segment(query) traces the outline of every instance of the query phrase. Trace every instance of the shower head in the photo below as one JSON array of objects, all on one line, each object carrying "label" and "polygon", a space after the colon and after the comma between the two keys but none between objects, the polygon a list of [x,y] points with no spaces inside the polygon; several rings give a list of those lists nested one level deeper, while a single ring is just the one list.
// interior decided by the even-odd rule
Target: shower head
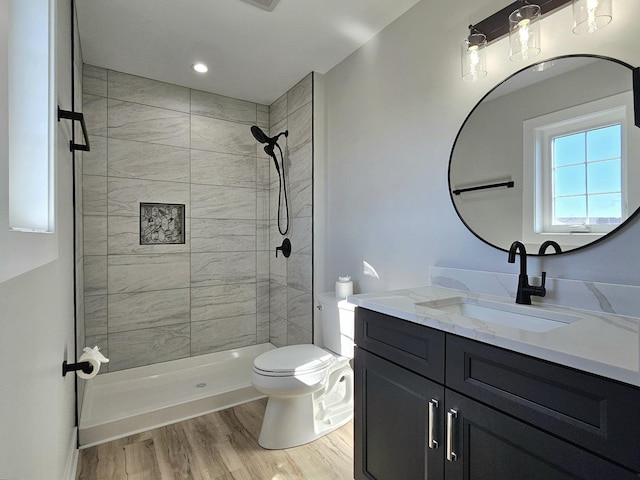
[{"label": "shower head", "polygon": [[271,145],[269,146],[273,147],[277,143],[277,139],[282,135],[288,138],[288,130],[281,132],[273,137],[268,137],[260,127],[256,126],[251,126],[251,132],[254,137],[259,143]]},{"label": "shower head", "polygon": [[280,171],[280,168],[276,157],[274,151],[274,144],[266,144],[264,148],[265,153],[266,153],[271,157],[273,158],[276,170],[279,175]]},{"label": "shower head", "polygon": [[251,126],[251,132],[255,139],[260,143],[271,143],[272,139],[265,134],[262,129],[257,126]]}]

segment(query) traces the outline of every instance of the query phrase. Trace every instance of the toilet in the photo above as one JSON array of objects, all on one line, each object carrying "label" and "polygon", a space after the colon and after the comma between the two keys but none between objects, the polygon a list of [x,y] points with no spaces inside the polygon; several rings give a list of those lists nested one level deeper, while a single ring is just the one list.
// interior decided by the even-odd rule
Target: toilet
[{"label": "toilet", "polygon": [[351,420],[353,416],[353,371],[348,360],[353,359],[354,339],[354,306],[343,299],[338,299],[332,292],[318,295],[324,348],[311,344],[284,346],[261,354],[254,361],[252,379],[253,387],[269,397],[258,442],[264,449],[284,449],[308,443],[338,428]]}]

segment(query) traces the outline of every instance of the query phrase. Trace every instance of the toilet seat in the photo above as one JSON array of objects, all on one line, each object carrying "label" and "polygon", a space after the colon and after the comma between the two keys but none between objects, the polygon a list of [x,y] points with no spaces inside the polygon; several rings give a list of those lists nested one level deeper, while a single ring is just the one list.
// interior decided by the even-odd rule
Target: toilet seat
[{"label": "toilet seat", "polygon": [[324,370],[334,361],[334,356],[330,353],[312,344],[306,344],[304,345],[294,345],[282,347],[263,353],[255,359],[253,368],[254,372],[260,375],[277,377],[292,376],[296,376],[314,373]]}]

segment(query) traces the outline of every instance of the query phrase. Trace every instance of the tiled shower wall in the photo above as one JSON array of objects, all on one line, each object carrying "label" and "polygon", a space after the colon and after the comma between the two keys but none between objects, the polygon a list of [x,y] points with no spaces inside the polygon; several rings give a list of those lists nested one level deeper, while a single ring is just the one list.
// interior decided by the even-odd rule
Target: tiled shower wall
[{"label": "tiled shower wall", "polygon": [[[269,164],[250,133],[249,125],[268,127],[268,107],[86,65],[83,78],[85,114],[92,150],[84,155],[83,180],[85,331],[86,345],[99,345],[110,359],[109,368],[113,371],[269,341],[268,296],[268,202]],[[182,245],[139,245],[139,202],[177,203],[186,205],[186,243]]]},{"label": "tiled shower wall", "polygon": [[[305,156],[306,168],[293,167],[305,144],[311,145],[311,104],[310,99],[311,75],[273,105],[286,108],[278,121],[290,126],[288,158],[291,168],[292,241],[295,249],[281,275],[268,271],[281,263],[269,265],[275,243],[273,210],[273,177],[273,164],[250,134],[249,125],[269,126],[269,107],[85,65],[83,79],[83,105],[92,148],[83,158],[83,182],[85,344],[98,345],[111,360],[107,367],[113,371],[270,341],[278,345],[310,341],[312,307],[310,239],[311,193],[311,156]],[[139,202],[178,203],[186,205],[186,243],[182,245],[139,245]],[[296,128],[291,121],[300,117],[304,110],[310,117]],[[284,286],[284,296],[278,290],[274,285]]]},{"label": "tiled shower wall", "polygon": [[[312,263],[313,139],[313,73],[309,75],[283,95],[270,106],[270,127],[271,136],[288,129],[288,138],[280,137],[279,143],[286,146],[285,161],[290,218],[290,229],[287,235],[292,245],[292,255],[287,259],[281,256],[270,255],[270,341],[277,346],[312,342],[313,303],[312,280]],[[270,231],[271,252],[281,245],[284,238],[279,232],[277,227],[278,179],[275,168],[271,168],[270,211],[271,226]],[[282,205],[283,220],[285,210]],[[282,226],[287,226],[284,220]]]}]

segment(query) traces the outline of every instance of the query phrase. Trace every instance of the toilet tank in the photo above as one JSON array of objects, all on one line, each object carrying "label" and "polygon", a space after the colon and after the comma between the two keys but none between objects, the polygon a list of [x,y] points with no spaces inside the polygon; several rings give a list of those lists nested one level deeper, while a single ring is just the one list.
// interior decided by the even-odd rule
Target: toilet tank
[{"label": "toilet tank", "polygon": [[323,341],[325,347],[338,355],[349,358],[353,358],[354,344],[354,327],[355,323],[354,314],[355,306],[349,303],[344,299],[340,298],[336,298],[334,292],[318,293],[318,302],[321,307],[320,312],[320,319],[322,323]]}]

